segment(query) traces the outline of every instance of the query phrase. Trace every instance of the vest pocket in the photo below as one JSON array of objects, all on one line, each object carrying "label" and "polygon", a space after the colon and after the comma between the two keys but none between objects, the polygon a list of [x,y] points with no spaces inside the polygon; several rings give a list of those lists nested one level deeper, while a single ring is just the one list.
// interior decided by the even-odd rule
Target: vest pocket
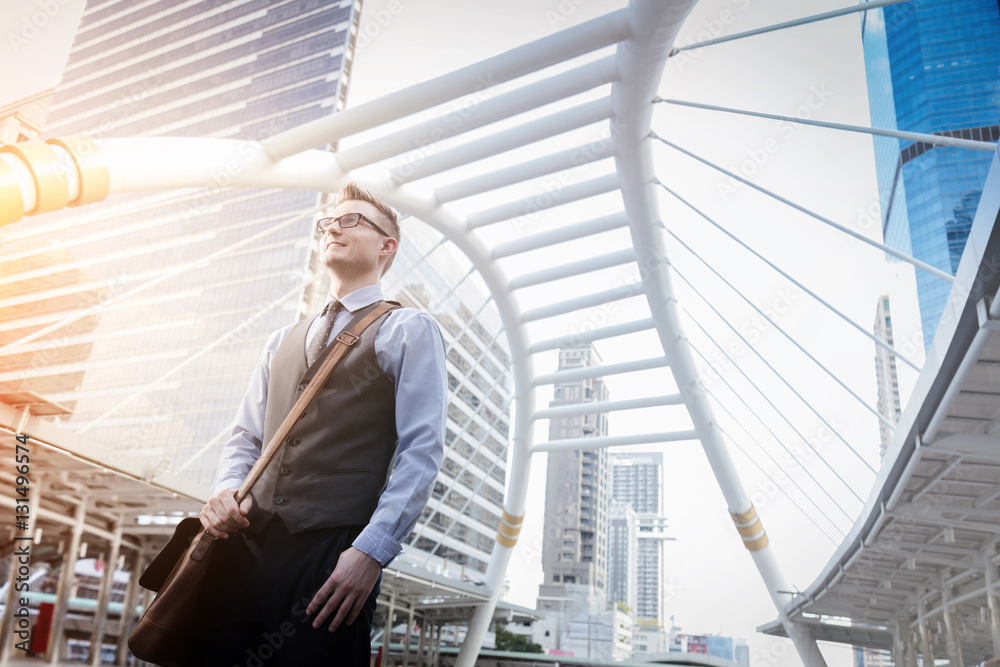
[{"label": "vest pocket", "polygon": [[315,473],[316,476],[325,476],[348,475],[371,474],[372,470],[363,468],[357,468],[353,469],[342,469],[326,471]]}]

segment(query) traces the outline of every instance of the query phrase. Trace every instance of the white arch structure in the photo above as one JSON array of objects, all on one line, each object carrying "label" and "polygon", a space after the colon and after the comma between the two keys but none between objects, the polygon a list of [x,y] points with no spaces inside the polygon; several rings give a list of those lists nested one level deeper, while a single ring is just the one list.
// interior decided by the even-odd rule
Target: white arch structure
[{"label": "white arch structure", "polygon": [[[729,455],[706,391],[700,384],[693,351],[682,331],[657,201],[660,184],[653,170],[651,121],[655,102],[680,103],[657,98],[657,90],[676,35],[696,0],[635,0],[625,8],[445,75],[272,136],[263,142],[208,139],[149,138],[90,140],[77,137],[5,147],[0,155],[0,214],[8,219],[102,199],[107,193],[211,186],[287,188],[332,192],[348,179],[358,180],[388,202],[430,224],[461,249],[481,275],[497,305],[512,352],[515,389],[515,415],[509,492],[486,576],[490,600],[476,611],[457,664],[473,665],[502,588],[504,574],[523,519],[531,459],[535,452],[700,439],[744,545],[750,552],[787,632],[805,665],[825,665],[811,632],[785,614],[792,597],[768,543],[768,538]],[[684,404],[694,429],[629,436],[589,438],[534,445],[532,433],[535,421],[560,416]],[[564,380],[612,375],[669,366],[680,393],[537,411],[535,388]],[[558,373],[538,374],[532,355],[575,341],[609,340],[643,330],[654,330],[662,346],[663,356]],[[615,55],[597,59],[477,103],[457,122],[443,114],[334,153],[322,147],[478,92],[485,81],[499,85],[616,44]],[[482,229],[542,209],[616,191],[620,192],[623,210],[489,246],[483,239]],[[611,138],[540,157],[534,155],[520,164],[431,188],[420,179],[503,153],[513,156],[532,144],[575,128],[608,121]],[[632,240],[632,249],[610,252],[519,275],[507,275],[495,260],[627,226]],[[531,340],[525,328],[526,323],[644,295],[650,317],[547,340]],[[461,213],[453,201],[475,202],[475,196],[600,160],[614,160],[615,172],[507,204]],[[516,290],[630,263],[639,269],[640,282],[561,301],[555,292],[550,303],[527,309]],[[416,164],[405,159],[416,147],[440,142],[611,83],[610,95],[428,153]],[[810,122],[835,129],[876,133],[952,146],[964,140]],[[858,11],[851,8],[725,38],[732,39]],[[993,150],[993,144],[966,141],[966,148]],[[880,0],[864,6],[871,9],[901,0]],[[377,164],[385,177],[364,177]],[[713,111],[753,113],[707,106]],[[798,207],[829,225],[834,223]]]}]

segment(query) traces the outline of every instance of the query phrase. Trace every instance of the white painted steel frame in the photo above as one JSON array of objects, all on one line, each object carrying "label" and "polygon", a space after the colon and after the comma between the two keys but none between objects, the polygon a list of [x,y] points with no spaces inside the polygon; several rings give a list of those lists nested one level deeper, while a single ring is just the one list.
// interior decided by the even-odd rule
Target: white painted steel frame
[{"label": "white painted steel frame", "polygon": [[[659,338],[706,454],[732,514],[744,514],[753,507],[729,454],[709,401],[702,388],[687,339],[683,335],[664,243],[658,206],[650,138],[653,105],[636,102],[656,97],[663,68],[680,25],[694,3],[672,5],[650,2],[635,2],[629,6],[629,24],[633,32],[633,39],[620,45],[618,53],[622,80],[612,90],[612,136],[617,144],[616,161],[623,199],[629,218],[633,244],[642,273],[647,299]],[[792,623],[784,611],[790,599],[788,586],[768,545],[751,554],[799,656],[810,667],[825,666],[825,661],[807,628]]]}]

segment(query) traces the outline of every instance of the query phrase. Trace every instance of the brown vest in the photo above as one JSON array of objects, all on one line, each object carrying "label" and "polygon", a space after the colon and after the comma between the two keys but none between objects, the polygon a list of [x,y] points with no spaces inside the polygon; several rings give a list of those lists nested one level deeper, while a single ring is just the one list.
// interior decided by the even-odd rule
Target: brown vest
[{"label": "brown vest", "polygon": [[[313,529],[368,524],[385,485],[396,448],[395,403],[394,385],[382,372],[375,357],[374,338],[387,313],[367,328],[353,348],[347,353],[290,432],[275,459],[271,462],[253,490],[254,509],[250,516],[250,533],[262,529],[272,514],[277,514],[292,533]],[[266,446],[298,397],[333,346],[329,346],[311,367],[307,367],[305,343],[311,320],[304,320],[294,325],[279,346],[271,360],[266,402],[263,441]],[[377,302],[358,311],[346,330],[376,307]]]}]

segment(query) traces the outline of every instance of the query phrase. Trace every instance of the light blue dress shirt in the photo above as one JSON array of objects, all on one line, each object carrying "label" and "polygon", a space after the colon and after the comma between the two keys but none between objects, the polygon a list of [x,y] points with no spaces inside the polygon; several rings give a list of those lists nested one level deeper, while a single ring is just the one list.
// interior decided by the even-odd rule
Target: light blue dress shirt
[{"label": "light blue dress shirt", "polygon": [[[430,495],[443,457],[446,411],[447,382],[445,345],[439,328],[430,316],[418,309],[400,308],[389,313],[375,336],[374,346],[378,363],[383,373],[394,383],[396,403],[395,412],[398,443],[394,470],[369,523],[352,545],[385,566],[402,550],[401,542],[413,529]],[[261,452],[264,418],[271,359],[293,324],[272,333],[268,340],[237,413],[234,425],[224,449],[213,491],[239,487]],[[380,286],[376,284],[358,289],[342,299],[343,308],[336,315],[328,342],[344,329],[357,311],[383,298]],[[315,317],[306,335],[306,349],[320,327]]]}]

